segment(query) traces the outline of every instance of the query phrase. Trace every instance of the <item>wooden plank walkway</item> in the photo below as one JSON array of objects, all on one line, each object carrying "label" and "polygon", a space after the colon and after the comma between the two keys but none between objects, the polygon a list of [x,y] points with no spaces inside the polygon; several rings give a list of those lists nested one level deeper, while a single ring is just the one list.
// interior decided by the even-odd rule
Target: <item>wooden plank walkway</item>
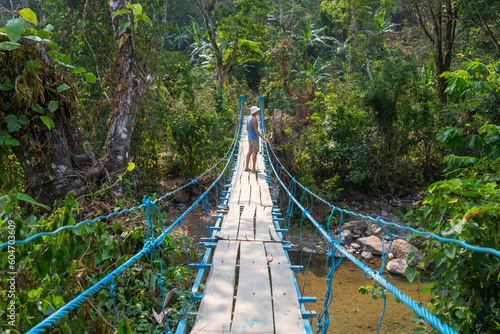
[{"label": "wooden plank walkway", "polygon": [[228,205],[228,211],[216,236],[218,240],[214,253],[204,293],[193,329],[190,333],[274,333],[293,334],[306,333],[291,267],[273,223],[271,196],[264,175],[264,166],[262,155],[258,153],[257,164],[258,173],[244,172],[245,160],[248,149],[246,126],[244,126],[239,155],[237,170],[233,179],[232,190]]}]

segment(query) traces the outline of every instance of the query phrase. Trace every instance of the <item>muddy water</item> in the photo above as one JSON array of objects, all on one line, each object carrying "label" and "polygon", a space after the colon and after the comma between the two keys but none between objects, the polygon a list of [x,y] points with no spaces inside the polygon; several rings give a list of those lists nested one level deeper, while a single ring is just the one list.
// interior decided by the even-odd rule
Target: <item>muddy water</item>
[{"label": "muddy water", "polygon": [[[333,301],[329,308],[330,322],[328,333],[345,333],[349,334],[368,333],[376,333],[383,307],[383,299],[372,300],[371,295],[362,295],[357,291],[360,286],[374,285],[374,281],[365,279],[362,270],[350,261],[344,258],[334,274],[332,283]],[[414,329],[414,312],[404,304],[396,302],[390,292],[386,301],[385,313],[379,333],[412,333]],[[317,296],[317,303],[306,303],[305,308],[315,310],[319,315],[323,310],[323,306],[326,287],[326,256],[312,255],[303,296]],[[427,285],[417,282],[409,283],[406,278],[394,276],[384,271],[384,276],[403,293],[411,297],[417,302],[422,302],[425,307],[430,298],[430,294],[419,294]],[[379,257],[366,264],[377,271],[382,262]],[[300,253],[290,253],[292,264],[300,264]],[[301,291],[305,274],[305,270],[296,275]],[[302,263],[305,269],[309,259],[309,255],[303,255]],[[313,332],[317,330],[317,318],[312,321]]]}]

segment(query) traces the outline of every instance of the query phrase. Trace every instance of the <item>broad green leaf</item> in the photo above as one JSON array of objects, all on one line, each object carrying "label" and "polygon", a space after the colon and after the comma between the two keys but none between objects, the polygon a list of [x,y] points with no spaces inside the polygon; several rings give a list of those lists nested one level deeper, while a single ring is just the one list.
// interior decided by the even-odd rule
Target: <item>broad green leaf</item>
[{"label": "broad green leaf", "polygon": [[20,9],[19,13],[25,20],[35,25],[37,25],[37,18],[35,13],[29,8],[26,8],[21,10]]},{"label": "broad green leaf", "polygon": [[60,53],[58,53],[56,57],[65,64],[68,65],[72,64],[71,63],[71,58],[67,55]]},{"label": "broad green leaf", "polygon": [[142,5],[138,4],[133,4],[131,5],[126,5],[127,8],[132,9],[133,9],[134,15],[137,16],[137,15],[142,13]]},{"label": "broad green leaf", "polygon": [[118,28],[119,34],[123,34],[129,26],[130,26],[131,22],[129,19],[123,18],[125,19],[121,19],[119,23],[119,30]]},{"label": "broad green leaf", "polygon": [[49,106],[49,110],[51,113],[57,110],[59,106],[57,101],[51,100],[49,103],[48,108]]},{"label": "broad green leaf", "polygon": [[22,18],[18,18],[8,21],[8,22],[6,26],[6,32],[7,36],[11,42],[16,43],[22,35],[26,21]]},{"label": "broad green leaf", "polygon": [[26,125],[29,123],[29,119],[26,116],[22,115],[18,118],[18,122],[22,125]]},{"label": "broad green leaf", "polygon": [[410,283],[415,279],[416,273],[416,268],[413,266],[408,266],[405,270],[405,275]]},{"label": "broad green leaf", "polygon": [[51,24],[47,24],[47,26],[42,30],[48,31],[46,32],[51,32],[54,28]]},{"label": "broad green leaf", "polygon": [[64,301],[62,297],[60,296],[53,296],[52,299],[52,303],[53,305],[56,309],[64,305]]},{"label": "broad green leaf", "polygon": [[43,39],[38,36],[30,35],[28,36],[22,36],[23,38],[39,42],[43,41],[41,40]]},{"label": "broad green leaf", "polygon": [[6,111],[10,109],[12,106],[12,105],[11,101],[9,101],[5,102],[2,106],[2,111]]},{"label": "broad green leaf", "polygon": [[16,197],[17,199],[39,206],[47,210],[49,210],[51,209],[47,206],[37,202],[37,201],[30,196],[26,194],[19,192],[17,192]]},{"label": "broad green leaf", "polygon": [[87,73],[87,74],[85,78],[87,83],[91,84],[95,83],[97,79],[95,75],[92,73]]},{"label": "broad green leaf", "polygon": [[446,244],[444,247],[444,252],[447,257],[451,259],[455,257],[455,246],[451,244]]},{"label": "broad green leaf", "polygon": [[48,128],[50,131],[51,129],[51,128],[55,127],[54,123],[53,122],[49,117],[45,116],[40,116],[40,118],[43,122]]},{"label": "broad green leaf", "polygon": [[20,146],[20,142],[17,140],[13,138],[8,138],[4,140],[3,145],[9,145],[16,146]]},{"label": "broad green leaf", "polygon": [[7,91],[8,91],[14,88],[15,86],[10,80],[8,77],[5,77],[5,80],[3,84],[0,84],[0,90]]},{"label": "broad green leaf", "polygon": [[82,73],[86,71],[83,67],[77,67],[79,68],[74,68],[72,72],[76,74],[78,74]]},{"label": "broad green leaf", "polygon": [[5,42],[0,42],[0,50],[4,50],[8,51],[19,48],[22,46],[20,44],[7,41],[3,41]]},{"label": "broad green leaf", "polygon": [[455,316],[456,314],[457,318],[462,319],[467,316],[465,314],[465,313],[460,310],[457,310],[455,313]]},{"label": "broad green leaf", "polygon": [[16,116],[12,114],[8,116],[5,121],[7,124],[8,131],[12,133],[13,132],[19,131],[21,129],[21,125],[18,122],[17,116]]},{"label": "broad green leaf", "polygon": [[61,85],[57,87],[57,92],[61,93],[62,92],[66,90],[70,89],[70,85],[69,87],[67,84],[61,84]]},{"label": "broad green leaf", "polygon": [[32,111],[33,110],[41,114],[45,113],[44,112],[43,108],[37,104],[36,104],[32,107]]},{"label": "broad green leaf", "polygon": [[153,24],[151,20],[147,15],[143,14],[138,14],[136,17],[137,20],[141,19],[148,23],[151,27]]},{"label": "broad green leaf", "polygon": [[113,12],[112,15],[115,16],[120,15],[127,14],[130,12],[128,11],[129,10],[123,9],[116,12]]},{"label": "broad green leaf", "polygon": [[38,73],[38,72],[40,68],[40,64],[35,60],[28,60],[26,64],[27,69],[32,73]]}]

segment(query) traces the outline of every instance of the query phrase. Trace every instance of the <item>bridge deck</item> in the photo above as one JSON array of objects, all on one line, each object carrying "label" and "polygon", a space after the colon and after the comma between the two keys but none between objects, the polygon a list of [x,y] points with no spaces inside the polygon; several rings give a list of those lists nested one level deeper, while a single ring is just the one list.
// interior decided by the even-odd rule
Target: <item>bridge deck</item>
[{"label": "bridge deck", "polygon": [[244,172],[245,159],[248,148],[246,128],[244,128],[240,146],[237,170],[233,179],[232,190],[228,205],[228,211],[222,223],[221,229],[216,236],[219,241],[213,255],[210,271],[196,321],[191,333],[306,333],[292,271],[289,262],[274,226],[272,214],[272,203],[268,185],[265,180],[263,157],[258,153],[257,167],[259,173]]}]

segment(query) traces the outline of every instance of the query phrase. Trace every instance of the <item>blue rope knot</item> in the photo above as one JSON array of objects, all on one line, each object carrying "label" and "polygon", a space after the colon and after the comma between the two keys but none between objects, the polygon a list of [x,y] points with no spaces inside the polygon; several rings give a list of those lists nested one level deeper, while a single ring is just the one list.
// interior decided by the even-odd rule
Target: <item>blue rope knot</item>
[{"label": "blue rope knot", "polygon": [[158,278],[157,282],[159,285],[163,284],[164,281],[160,278]]},{"label": "blue rope knot", "polygon": [[158,240],[157,240],[153,237],[150,238],[145,240],[144,246],[143,248],[147,253],[151,253],[158,245]]},{"label": "blue rope knot", "polygon": [[332,258],[330,257],[334,257],[335,252],[328,251],[330,252],[327,253],[327,257]]},{"label": "blue rope knot", "polygon": [[144,206],[149,207],[153,205],[153,202],[151,201],[151,197],[148,197],[144,196],[142,201],[143,205],[146,205]]},{"label": "blue rope knot", "polygon": [[317,327],[321,329],[322,328],[324,327],[323,323],[319,323],[318,322]]},{"label": "blue rope knot", "polygon": [[115,286],[113,283],[110,288],[110,295],[114,297],[116,296],[116,292],[114,291],[115,287]]}]

